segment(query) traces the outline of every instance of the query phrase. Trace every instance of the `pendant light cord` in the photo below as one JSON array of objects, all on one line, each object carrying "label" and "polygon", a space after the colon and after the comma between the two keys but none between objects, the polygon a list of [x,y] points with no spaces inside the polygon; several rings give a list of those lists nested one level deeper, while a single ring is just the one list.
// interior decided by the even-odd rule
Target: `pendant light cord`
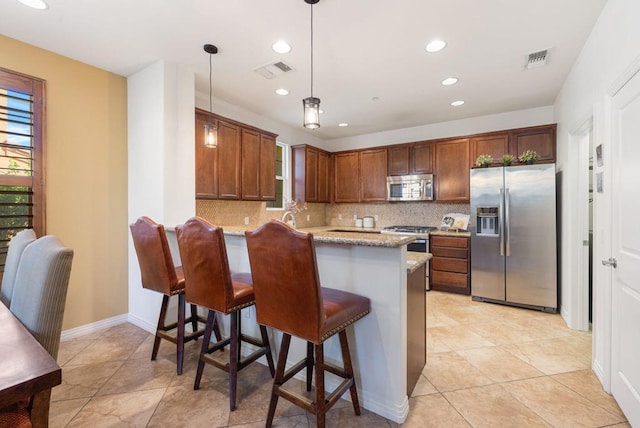
[{"label": "pendant light cord", "polygon": [[210,104],[210,108],[209,111],[212,112],[212,54],[210,53],[209,76],[209,82],[210,86],[209,91]]},{"label": "pendant light cord", "polygon": [[311,4],[311,27],[310,25],[311,31],[311,74],[311,97],[313,97],[313,68],[314,70],[313,61],[313,4]]}]

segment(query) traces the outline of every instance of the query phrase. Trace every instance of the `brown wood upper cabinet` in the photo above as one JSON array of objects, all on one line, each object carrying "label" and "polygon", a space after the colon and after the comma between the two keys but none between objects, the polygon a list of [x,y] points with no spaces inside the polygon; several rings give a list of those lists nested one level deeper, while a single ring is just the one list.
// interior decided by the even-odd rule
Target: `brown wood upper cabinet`
[{"label": "brown wood upper cabinet", "polygon": [[470,166],[474,168],[477,157],[483,154],[487,154],[492,156],[494,165],[502,164],[501,157],[506,154],[511,154],[515,156],[515,153],[511,153],[509,149],[509,133],[502,133],[500,134],[493,134],[480,136],[471,138],[470,143],[470,148],[471,152],[470,157]]},{"label": "brown wood upper cabinet", "polygon": [[242,128],[242,160],[241,164],[242,190],[242,200],[275,200],[275,138],[260,133],[254,130]]},{"label": "brown wood upper cabinet", "polygon": [[516,158],[522,154],[525,150],[533,150],[537,152],[538,156],[538,162],[555,162],[556,156],[556,124],[548,125],[511,130],[510,135],[510,146],[512,153]]},{"label": "brown wood upper cabinet", "polygon": [[373,202],[386,201],[387,153],[387,148],[374,149],[337,153],[333,155],[334,169],[334,202]]},{"label": "brown wood upper cabinet", "polygon": [[426,142],[422,142],[412,143],[388,148],[388,175],[393,176],[413,174],[424,174],[433,172],[432,165],[432,143]]},{"label": "brown wood upper cabinet", "polygon": [[[218,147],[214,149],[207,149],[218,151],[217,158],[216,173],[218,177],[218,198],[223,199],[240,199],[241,193],[240,167],[241,159],[241,130],[237,125],[222,120],[218,120]],[[199,140],[197,144],[203,144]]]},{"label": "brown wood upper cabinet", "polygon": [[372,149],[366,150],[360,152],[360,201],[365,202],[378,202],[387,200],[386,178],[387,176],[387,149]]},{"label": "brown wood upper cabinet", "polygon": [[307,145],[292,146],[293,196],[293,200],[299,201],[316,202],[330,202],[330,188],[329,184],[330,178],[330,154],[323,150]]},{"label": "brown wood upper cabinet", "polygon": [[196,112],[195,123],[195,171],[196,177],[195,182],[196,194],[196,198],[218,198],[218,187],[217,160],[218,151],[204,146],[204,127],[207,121],[207,117]]},{"label": "brown wood upper cabinet", "polygon": [[347,152],[345,153],[338,153],[333,155],[334,175],[334,202],[359,202],[360,186],[359,152]]},{"label": "brown wood upper cabinet", "polygon": [[470,196],[469,185],[469,139],[465,139],[446,140],[434,143],[435,159],[434,177],[435,183],[435,195],[434,199],[438,201],[451,201],[464,202],[469,201]]},{"label": "brown wood upper cabinet", "polygon": [[[221,117],[200,109],[196,109],[195,134],[196,198],[210,199],[275,200],[275,135],[226,118]],[[218,125],[218,148],[206,148],[203,143],[204,133],[204,124],[208,121]]]},{"label": "brown wood upper cabinet", "polygon": [[276,140],[275,136],[263,134],[260,134],[260,200],[275,200],[276,198],[275,168],[276,152]]}]

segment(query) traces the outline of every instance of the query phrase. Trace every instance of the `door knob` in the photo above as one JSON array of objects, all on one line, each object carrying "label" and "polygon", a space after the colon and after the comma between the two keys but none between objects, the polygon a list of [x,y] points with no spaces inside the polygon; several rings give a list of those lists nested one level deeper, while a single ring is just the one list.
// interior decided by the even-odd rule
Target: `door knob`
[{"label": "door knob", "polygon": [[602,265],[605,266],[610,266],[614,268],[617,268],[617,260],[614,258],[610,258],[607,260],[602,260]]}]

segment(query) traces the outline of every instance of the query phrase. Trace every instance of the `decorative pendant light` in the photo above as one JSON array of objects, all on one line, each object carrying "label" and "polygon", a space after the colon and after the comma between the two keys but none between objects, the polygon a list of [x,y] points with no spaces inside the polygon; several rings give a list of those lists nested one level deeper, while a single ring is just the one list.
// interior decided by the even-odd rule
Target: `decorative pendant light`
[{"label": "decorative pendant light", "polygon": [[304,118],[303,127],[310,129],[316,129],[320,127],[319,115],[320,107],[320,99],[313,96],[313,5],[319,2],[319,0],[304,0],[306,3],[311,5],[311,44],[310,42],[311,50],[311,96],[307,98],[303,99],[303,104]]},{"label": "decorative pendant light", "polygon": [[[204,143],[205,147],[212,148],[217,148],[218,144],[218,128],[216,124],[212,122],[207,122],[204,126]],[[214,45],[208,44],[204,44],[204,51],[210,55],[209,68],[209,96],[210,106],[209,111],[212,112],[212,55],[217,54],[218,48]]]}]

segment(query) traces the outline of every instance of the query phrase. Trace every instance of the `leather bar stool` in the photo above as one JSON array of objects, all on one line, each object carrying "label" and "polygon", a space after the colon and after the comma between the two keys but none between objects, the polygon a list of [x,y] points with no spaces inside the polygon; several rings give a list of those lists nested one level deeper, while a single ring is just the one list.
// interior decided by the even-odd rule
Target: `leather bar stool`
[{"label": "leather bar stool", "polygon": [[[283,335],[269,408],[266,426],[270,427],[274,418],[278,397],[282,397],[316,415],[318,427],[325,427],[325,413],[349,390],[355,414],[361,414],[345,328],[370,313],[370,302],[368,298],[351,293],[320,286],[313,236],[296,230],[279,220],[272,220],[254,231],[245,232],[254,284],[258,323],[283,331]],[[315,401],[282,387],[285,383],[303,368],[307,368],[307,391],[311,391],[311,374],[315,369]],[[339,335],[344,368],[340,368],[324,361],[323,344],[327,339],[335,334]],[[292,335],[307,341],[307,357],[285,372],[285,367]],[[339,386],[327,396],[324,389],[324,370],[343,378]]]},{"label": "leather bar stool", "polygon": [[[235,410],[236,404],[237,375],[240,370],[264,355],[267,360],[272,377],[275,370],[266,328],[260,324],[261,341],[241,333],[241,309],[254,305],[254,292],[250,273],[237,273],[232,275],[229,268],[223,230],[198,217],[190,218],[185,224],[176,227],[179,248],[186,280],[186,295],[188,300],[209,309],[208,317],[194,385],[194,389],[199,389],[205,362],[229,372],[229,388],[230,410]],[[230,316],[230,337],[212,344],[210,342],[213,327],[216,322],[216,312]],[[230,344],[229,362],[223,363],[213,358],[210,354],[225,347]],[[241,357],[242,341],[258,347],[254,352],[245,358]]]},{"label": "leather bar stool", "polygon": [[[175,267],[172,258],[164,227],[147,217],[143,216],[130,226],[132,236],[140,268],[143,288],[164,294],[157,326],[151,360],[156,360],[161,338],[177,345],[177,375],[183,374],[184,344],[203,335],[205,329],[198,329],[198,322],[205,323],[205,319],[197,314],[196,304],[190,304],[191,316],[185,320],[185,281],[181,266]],[[166,324],[166,318],[170,297],[178,295],[178,323]],[[191,323],[193,332],[189,334],[184,333],[186,323]],[[176,329],[175,335],[169,332]]]}]

